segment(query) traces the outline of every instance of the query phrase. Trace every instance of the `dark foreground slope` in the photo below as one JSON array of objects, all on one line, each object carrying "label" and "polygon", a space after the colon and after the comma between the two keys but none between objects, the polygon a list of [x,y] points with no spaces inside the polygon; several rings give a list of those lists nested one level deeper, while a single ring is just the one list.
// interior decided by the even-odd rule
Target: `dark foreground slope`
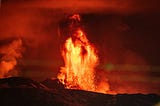
[{"label": "dark foreground slope", "polygon": [[[63,105],[72,106],[156,106],[157,103],[160,102],[160,96],[153,94],[144,95],[142,94],[127,94],[111,95],[96,93],[86,91],[78,90],[56,89],[58,88],[52,89],[46,89],[46,87],[37,87],[34,85],[32,84],[36,84],[38,86],[40,85],[36,82],[32,83],[32,80],[29,80],[25,79],[28,81],[26,85],[30,85],[30,83],[33,87],[19,86],[20,84],[17,84],[18,81],[16,83],[18,86],[10,87],[3,87],[1,86],[0,91],[0,106],[65,106]],[[3,85],[4,85],[4,79],[2,84],[1,82],[0,85]],[[22,84],[26,84],[24,79]],[[14,82],[13,80],[9,83],[13,82],[12,83]],[[20,79],[21,80],[24,78]]]}]

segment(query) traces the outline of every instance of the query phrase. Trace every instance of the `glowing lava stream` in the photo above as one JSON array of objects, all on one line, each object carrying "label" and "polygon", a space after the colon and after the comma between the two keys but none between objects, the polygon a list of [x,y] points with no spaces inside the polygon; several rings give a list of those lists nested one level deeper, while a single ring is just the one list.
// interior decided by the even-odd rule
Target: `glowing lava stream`
[{"label": "glowing lava stream", "polygon": [[[84,33],[80,27],[79,27],[73,32],[75,33],[71,33],[64,43],[64,46],[62,50],[62,55],[65,63],[65,67],[61,67],[60,73],[58,74],[58,78],[62,84],[63,83],[66,87],[66,88],[73,89],[79,89],[97,92],[107,93],[105,92],[110,89],[107,83],[107,87],[103,88],[106,90],[99,91],[97,86],[95,82],[95,68],[98,64],[98,57],[96,53],[96,49],[94,47],[88,40]],[[79,15],[74,15],[69,18],[75,21],[77,20],[80,21],[80,19]],[[101,83],[100,86],[102,87]]]}]

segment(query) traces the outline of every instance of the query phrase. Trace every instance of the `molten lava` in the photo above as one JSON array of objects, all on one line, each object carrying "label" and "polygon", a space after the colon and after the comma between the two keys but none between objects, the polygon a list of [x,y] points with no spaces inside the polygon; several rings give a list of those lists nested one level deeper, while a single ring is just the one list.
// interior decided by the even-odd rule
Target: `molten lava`
[{"label": "molten lava", "polygon": [[[107,82],[105,85],[103,80],[102,84],[100,80],[99,85],[104,88],[99,88],[97,83],[96,85],[95,71],[95,68],[98,64],[98,56],[97,56],[95,47],[90,43],[83,31],[81,27],[73,28],[77,25],[72,25],[80,21],[80,17],[77,14],[70,17],[69,18],[70,21],[69,21],[71,25],[69,25],[69,33],[66,33],[71,35],[65,35],[68,36],[68,37],[65,42],[62,50],[62,54],[64,61],[65,65],[63,68],[62,66],[59,74],[58,75],[58,79],[67,87],[65,88],[74,89],[79,89],[97,92],[107,93],[105,92],[109,90],[109,86]],[[103,83],[103,87],[102,85]]]}]

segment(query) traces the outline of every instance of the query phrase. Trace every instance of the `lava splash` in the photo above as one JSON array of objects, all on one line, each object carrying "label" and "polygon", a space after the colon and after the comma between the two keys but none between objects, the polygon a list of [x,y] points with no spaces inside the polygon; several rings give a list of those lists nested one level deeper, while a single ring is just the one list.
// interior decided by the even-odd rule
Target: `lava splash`
[{"label": "lava splash", "polygon": [[[65,22],[64,29],[62,27],[60,30],[66,38],[62,48],[61,50],[65,65],[66,66],[61,67],[60,72],[57,77],[58,77],[59,81],[65,85],[67,89],[80,89],[90,91],[105,93],[109,90],[109,84],[100,81],[97,85],[95,74],[95,69],[98,64],[98,56],[96,52],[97,51],[95,47],[89,41],[86,36],[80,23],[80,17],[78,14],[74,14],[74,15],[68,17],[67,21]],[[101,87],[102,88],[99,88],[99,84]],[[63,30],[64,32],[61,31]],[[64,30],[65,28],[65,32]],[[103,87],[102,85],[103,83]]]}]

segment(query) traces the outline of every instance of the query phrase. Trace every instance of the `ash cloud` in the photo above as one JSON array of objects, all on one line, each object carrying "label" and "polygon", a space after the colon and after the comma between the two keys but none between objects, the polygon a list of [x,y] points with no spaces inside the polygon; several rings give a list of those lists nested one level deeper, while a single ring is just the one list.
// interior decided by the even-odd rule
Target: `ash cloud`
[{"label": "ash cloud", "polygon": [[[22,59],[24,65],[20,67],[24,70],[22,70],[22,76],[30,77],[35,79],[38,80],[42,80],[48,77],[56,76],[56,74],[58,71],[59,64],[61,64],[61,57],[59,53],[58,39],[57,30],[57,24],[60,17],[58,13],[54,13],[54,10],[46,9],[20,8],[16,8],[12,9],[12,6],[7,6],[3,7],[0,10],[0,22],[1,20],[0,29],[0,37],[1,45],[5,45],[5,41],[7,42],[9,38],[11,41],[18,38],[21,38],[24,45],[24,48],[26,48],[24,55]],[[34,74],[31,73],[36,73]]]},{"label": "ash cloud", "polygon": [[18,40],[15,40],[8,44],[1,47],[0,48],[0,56],[1,54],[0,61],[0,78],[10,77],[17,76],[18,76],[18,70],[16,70],[16,67],[18,63],[18,59],[22,58],[22,54],[23,50],[22,41],[21,39],[16,39]]}]

